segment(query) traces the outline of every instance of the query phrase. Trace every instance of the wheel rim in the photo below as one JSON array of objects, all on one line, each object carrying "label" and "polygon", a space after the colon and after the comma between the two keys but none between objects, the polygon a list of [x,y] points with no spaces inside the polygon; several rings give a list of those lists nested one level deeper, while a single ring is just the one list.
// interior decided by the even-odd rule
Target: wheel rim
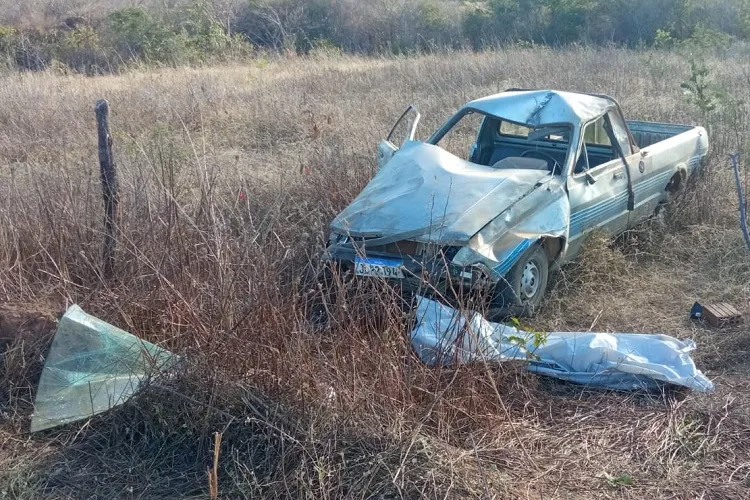
[{"label": "wheel rim", "polygon": [[533,299],[539,291],[540,285],[540,269],[534,261],[528,261],[524,267],[521,278],[520,289],[522,301],[527,301]]}]

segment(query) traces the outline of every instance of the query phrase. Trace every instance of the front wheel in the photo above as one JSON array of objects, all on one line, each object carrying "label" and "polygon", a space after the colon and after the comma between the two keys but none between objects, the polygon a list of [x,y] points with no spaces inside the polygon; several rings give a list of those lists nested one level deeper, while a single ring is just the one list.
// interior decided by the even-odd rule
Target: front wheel
[{"label": "front wheel", "polygon": [[546,253],[540,245],[535,245],[523,255],[506,276],[493,301],[493,306],[499,308],[499,313],[507,315],[529,316],[533,315],[540,305],[547,287],[549,272],[549,261]]}]

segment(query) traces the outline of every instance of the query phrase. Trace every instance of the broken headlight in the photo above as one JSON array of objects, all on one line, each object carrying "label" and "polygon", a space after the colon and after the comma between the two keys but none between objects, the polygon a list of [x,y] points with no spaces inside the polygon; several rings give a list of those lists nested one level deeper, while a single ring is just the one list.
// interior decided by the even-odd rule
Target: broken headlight
[{"label": "broken headlight", "polygon": [[333,231],[329,236],[328,246],[332,246],[346,243],[349,239],[348,235],[340,233]]},{"label": "broken headlight", "polygon": [[440,250],[443,256],[447,262],[452,262],[452,261],[461,248],[460,246],[445,246]]},{"label": "broken headlight", "polygon": [[453,267],[451,270],[451,275],[466,284],[470,284],[480,286],[482,286],[488,282],[489,270],[484,264],[478,263],[470,266],[462,267]]}]

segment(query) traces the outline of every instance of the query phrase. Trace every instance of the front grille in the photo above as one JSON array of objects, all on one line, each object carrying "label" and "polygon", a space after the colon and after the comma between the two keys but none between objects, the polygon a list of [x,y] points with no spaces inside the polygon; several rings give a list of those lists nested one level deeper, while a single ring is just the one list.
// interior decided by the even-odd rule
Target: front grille
[{"label": "front grille", "polygon": [[461,248],[457,246],[449,246],[441,247],[432,243],[423,243],[406,240],[402,240],[384,245],[374,246],[365,246],[366,250],[370,251],[381,252],[396,255],[416,257],[422,259],[444,259],[450,262]]},{"label": "front grille", "polygon": [[382,246],[373,248],[373,250],[389,253],[408,256],[414,256],[419,255],[419,244],[413,241],[403,240],[395,242]]}]

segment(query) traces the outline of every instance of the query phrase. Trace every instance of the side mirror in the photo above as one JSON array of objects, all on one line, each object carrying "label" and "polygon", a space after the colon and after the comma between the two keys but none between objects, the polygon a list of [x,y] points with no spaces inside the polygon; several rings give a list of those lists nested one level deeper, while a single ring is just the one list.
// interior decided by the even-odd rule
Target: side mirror
[{"label": "side mirror", "polygon": [[587,182],[588,185],[593,185],[596,181],[596,179],[590,174],[588,170],[586,170],[585,173],[585,178]]}]

